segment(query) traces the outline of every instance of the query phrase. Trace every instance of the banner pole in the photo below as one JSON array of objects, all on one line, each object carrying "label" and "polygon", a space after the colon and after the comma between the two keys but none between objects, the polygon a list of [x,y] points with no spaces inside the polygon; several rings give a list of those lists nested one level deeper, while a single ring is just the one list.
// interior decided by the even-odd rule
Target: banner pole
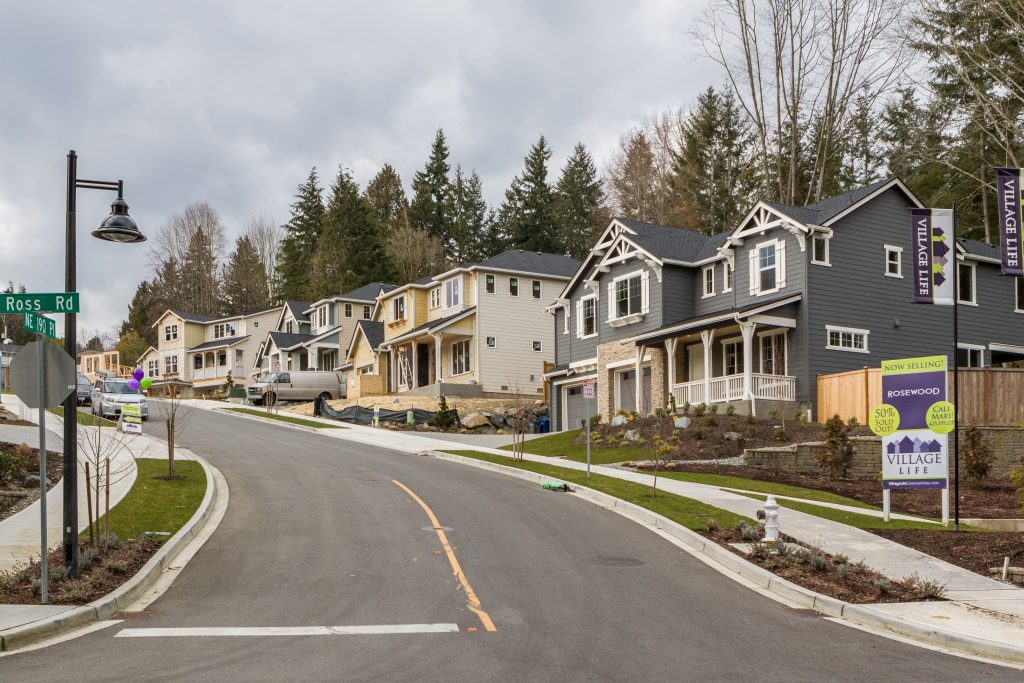
[{"label": "banner pole", "polygon": [[954,420],[954,531],[960,531],[960,505],[959,486],[960,482],[959,469],[959,359],[958,336],[959,262],[957,256],[958,243],[957,238],[957,229],[956,206],[955,201],[952,208],[953,216],[952,224],[953,246],[953,345],[954,386],[953,390]]}]

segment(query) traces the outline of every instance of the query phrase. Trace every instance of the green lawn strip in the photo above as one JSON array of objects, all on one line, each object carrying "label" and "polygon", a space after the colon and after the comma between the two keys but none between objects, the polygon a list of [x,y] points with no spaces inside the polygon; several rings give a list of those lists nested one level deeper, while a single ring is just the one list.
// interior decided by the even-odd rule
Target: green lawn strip
[{"label": "green lawn strip", "polygon": [[[89,412],[78,410],[76,414],[77,421],[79,425],[88,426],[112,427],[117,425],[117,422],[108,419],[93,415]],[[49,408],[49,412],[62,418],[64,413],[63,407]]]},{"label": "green lawn strip", "polygon": [[661,471],[658,476],[696,483],[762,493],[788,496],[874,510],[881,509],[869,504],[826,491],[767,481],[750,479],[731,475],[708,473],[677,471]]},{"label": "green lawn strip", "polygon": [[[125,496],[110,512],[110,529],[121,539],[132,539],[147,531],[167,532],[171,534],[154,537],[161,543],[165,542],[191,518],[198,508],[205,494],[207,482],[203,467],[197,461],[175,460],[175,480],[160,479],[168,474],[167,460],[143,458],[136,460],[137,474],[134,484]],[[85,531],[83,537],[89,534]]]},{"label": "green lawn strip", "polygon": [[713,519],[722,527],[731,528],[741,521],[749,518],[684,497],[659,490],[654,496],[650,486],[594,473],[589,479],[584,472],[548,464],[528,461],[515,461],[508,457],[468,450],[450,450],[444,452],[525,470],[591,488],[645,508],[662,515],[690,529],[697,531],[706,531],[705,519]]},{"label": "green lawn strip", "polygon": [[[837,509],[783,499],[777,501],[780,506],[802,512],[864,530],[883,529],[918,529],[934,531],[943,531],[947,529],[940,524],[932,524],[907,520],[896,519],[886,522],[880,517],[869,516]],[[766,500],[766,496],[750,493],[737,493],[747,497],[762,501]]]},{"label": "green lawn strip", "polygon": [[332,424],[327,424],[295,417],[267,412],[263,410],[244,408],[226,408],[227,411],[245,414],[263,418],[278,420],[284,422],[297,425],[321,429],[343,429],[347,427],[342,425]]},{"label": "green lawn strip", "polygon": [[[582,430],[561,432],[525,441],[523,448],[525,452],[537,455],[561,457],[578,462],[586,462],[586,445],[581,446],[574,444],[574,439],[580,434]],[[644,460],[652,458],[652,450],[647,448],[598,448],[591,446],[591,464],[607,464],[633,460]],[[512,450],[512,445],[502,447],[502,450]]]}]

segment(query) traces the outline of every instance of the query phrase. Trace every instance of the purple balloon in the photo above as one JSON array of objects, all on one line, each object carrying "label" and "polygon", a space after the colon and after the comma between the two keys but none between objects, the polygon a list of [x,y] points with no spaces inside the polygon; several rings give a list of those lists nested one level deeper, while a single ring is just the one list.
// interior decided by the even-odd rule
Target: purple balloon
[{"label": "purple balloon", "polygon": [[133,378],[128,381],[128,387],[133,391],[138,391],[140,387],[140,380]]},{"label": "purple balloon", "polygon": [[145,376],[144,371],[140,368],[135,368],[132,373],[132,377],[137,381],[141,381]]}]

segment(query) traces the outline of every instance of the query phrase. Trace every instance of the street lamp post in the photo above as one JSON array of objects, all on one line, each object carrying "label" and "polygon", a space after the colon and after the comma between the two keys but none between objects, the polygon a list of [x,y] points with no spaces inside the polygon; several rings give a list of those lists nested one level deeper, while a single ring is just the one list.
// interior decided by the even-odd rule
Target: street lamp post
[{"label": "street lamp post", "polygon": [[[65,287],[66,292],[77,292],[76,261],[76,192],[78,188],[117,191],[117,197],[111,206],[111,213],[91,235],[99,239],[125,243],[137,243],[145,241],[135,222],[128,214],[128,206],[123,197],[123,181],[102,181],[77,179],[77,153],[72,149],[67,156],[67,193]],[[63,502],[63,542],[64,564],[70,576],[76,579],[79,575],[78,530],[78,495],[77,390],[66,398],[64,403]],[[67,313],[64,318],[65,350],[73,358],[77,358],[77,342],[76,313]]]}]

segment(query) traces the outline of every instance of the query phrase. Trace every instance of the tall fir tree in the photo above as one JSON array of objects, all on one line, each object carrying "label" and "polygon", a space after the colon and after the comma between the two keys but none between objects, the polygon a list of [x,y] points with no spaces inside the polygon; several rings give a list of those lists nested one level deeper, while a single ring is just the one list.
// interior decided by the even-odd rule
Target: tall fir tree
[{"label": "tall fir tree", "polygon": [[291,299],[302,300],[309,294],[314,251],[318,245],[323,227],[325,209],[323,201],[323,190],[319,183],[317,170],[314,166],[305,183],[299,185],[291,210],[291,218],[284,227],[285,235],[281,242],[276,265],[277,285],[274,289],[277,296],[283,300]]},{"label": "tall fir tree", "polygon": [[189,240],[178,275],[183,285],[183,306],[188,312],[206,315],[216,315],[223,312],[223,303],[221,299],[221,290],[220,271],[214,251],[211,237],[209,231],[200,229],[195,231]]},{"label": "tall fir tree", "polygon": [[514,178],[505,193],[505,200],[499,211],[499,220],[507,237],[510,247],[532,251],[558,253],[562,251],[561,236],[556,226],[553,208],[553,193],[547,181],[547,165],[552,153],[545,138],[542,134],[537,143],[533,145],[525,158],[523,172]]},{"label": "tall fir tree", "polygon": [[404,219],[409,207],[408,200],[398,173],[391,165],[386,163],[376,175],[368,183],[364,196],[370,207],[377,228],[385,234],[390,233],[397,229]]},{"label": "tall fir tree", "polygon": [[460,264],[490,256],[483,250],[487,229],[487,206],[483,195],[481,178],[474,169],[468,177],[463,172],[461,168],[457,166],[452,187],[452,249],[448,256],[453,264]]},{"label": "tall fir tree", "polygon": [[119,336],[123,337],[132,332],[146,342],[147,347],[157,345],[157,332],[152,326],[156,319],[164,310],[159,310],[160,302],[157,300],[155,286],[153,282],[144,279],[138,286],[129,305],[128,316],[122,323]]},{"label": "tall fir tree", "polygon": [[582,142],[578,142],[564,165],[554,190],[554,205],[553,212],[560,235],[559,241],[568,255],[578,259],[584,258],[590,249],[596,236],[608,223],[609,215],[604,203],[604,192],[597,175],[597,169],[592,157]]},{"label": "tall fir tree", "polygon": [[447,254],[455,247],[452,235],[451,204],[452,185],[450,177],[449,150],[443,130],[438,128],[425,169],[415,173],[412,183],[413,196],[410,203],[409,218],[412,227],[422,229],[441,240]]},{"label": "tall fir tree", "polygon": [[271,303],[268,283],[264,274],[263,263],[256,246],[248,235],[243,235],[236,239],[235,249],[230,256],[224,274],[223,288],[224,312],[233,315],[255,312],[269,308]]}]

